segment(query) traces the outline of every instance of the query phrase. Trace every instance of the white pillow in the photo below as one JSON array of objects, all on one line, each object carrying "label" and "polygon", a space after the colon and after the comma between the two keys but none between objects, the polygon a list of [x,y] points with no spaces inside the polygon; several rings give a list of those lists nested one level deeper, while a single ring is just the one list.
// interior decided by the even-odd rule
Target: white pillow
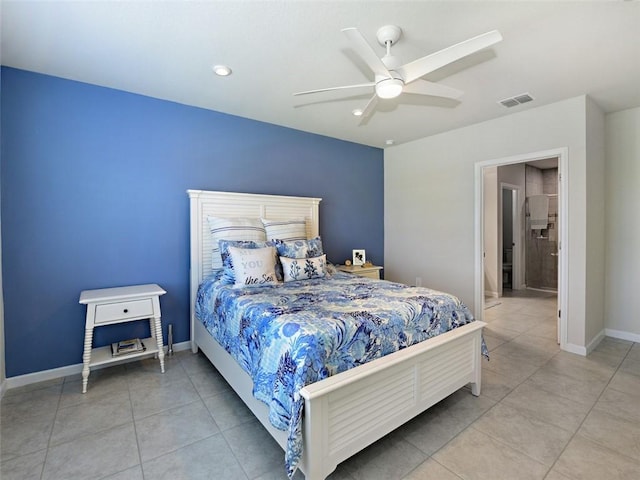
[{"label": "white pillow", "polygon": [[264,227],[260,219],[242,218],[229,218],[207,217],[210,231],[212,246],[212,269],[217,270],[223,268],[220,251],[219,240],[266,241],[266,235]]},{"label": "white pillow", "polygon": [[262,220],[267,236],[267,240],[276,240],[276,239],[285,241],[304,240],[306,239],[306,220],[303,218],[283,220],[263,219]]},{"label": "white pillow", "polygon": [[282,264],[284,276],[284,282],[288,282],[316,278],[323,278],[326,274],[326,255],[321,255],[323,256],[308,258],[299,258],[279,257]]},{"label": "white pillow", "polygon": [[235,278],[235,286],[260,286],[277,284],[278,282],[275,271],[276,258],[275,253],[275,247],[254,248],[252,249],[229,246],[228,249],[230,255]]}]

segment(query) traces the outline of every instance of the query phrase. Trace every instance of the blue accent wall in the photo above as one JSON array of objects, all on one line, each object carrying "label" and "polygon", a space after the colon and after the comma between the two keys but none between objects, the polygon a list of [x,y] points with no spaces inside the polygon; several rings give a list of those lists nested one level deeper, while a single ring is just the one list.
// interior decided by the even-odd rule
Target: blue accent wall
[{"label": "blue accent wall", "polygon": [[[269,124],[133,94],[5,67],[1,70],[1,200],[3,272],[7,377],[81,363],[84,334],[85,308],[78,303],[80,290],[156,282],[169,292],[161,298],[165,339],[167,323],[173,323],[175,343],[189,340],[189,204],[186,189],[200,189],[320,197],[321,234],[329,262],[340,263],[351,256],[352,248],[364,248],[372,262],[383,265],[383,150]],[[146,335],[147,321],[97,328],[94,345],[100,346],[119,339]]]}]

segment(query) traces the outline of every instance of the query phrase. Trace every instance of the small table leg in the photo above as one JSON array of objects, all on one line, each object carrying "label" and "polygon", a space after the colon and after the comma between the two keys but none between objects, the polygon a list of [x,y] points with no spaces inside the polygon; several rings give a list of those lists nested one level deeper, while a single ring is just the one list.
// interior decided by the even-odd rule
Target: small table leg
[{"label": "small table leg", "polygon": [[90,373],[90,369],[89,367],[91,359],[92,339],[93,333],[93,329],[85,329],[85,339],[83,357],[83,364],[82,375],[83,381],[82,394],[86,393],[87,389],[88,379]]},{"label": "small table leg", "polygon": [[152,333],[154,335],[158,349],[158,356],[160,363],[161,368],[161,372],[163,373],[165,372],[164,361],[164,355],[165,357],[163,346],[163,342],[161,322],[161,318],[156,316],[153,320],[153,324]]}]

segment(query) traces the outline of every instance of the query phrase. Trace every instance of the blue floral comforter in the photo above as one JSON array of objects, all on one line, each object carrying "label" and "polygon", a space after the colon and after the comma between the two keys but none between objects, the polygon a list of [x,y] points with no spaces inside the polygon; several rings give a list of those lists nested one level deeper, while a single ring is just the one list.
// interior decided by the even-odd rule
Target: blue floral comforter
[{"label": "blue floral comforter", "polygon": [[409,287],[401,284],[364,278],[336,271],[329,277],[291,282],[274,286],[239,288],[224,283],[214,276],[206,280],[199,288],[196,307],[196,316],[213,336],[252,378],[254,396],[268,405],[271,423],[277,428],[289,432],[285,458],[287,471],[290,477],[295,471],[302,452],[302,416],[303,400],[299,393],[304,386],[425,340],[474,320],[468,308],[452,295],[424,288]]}]

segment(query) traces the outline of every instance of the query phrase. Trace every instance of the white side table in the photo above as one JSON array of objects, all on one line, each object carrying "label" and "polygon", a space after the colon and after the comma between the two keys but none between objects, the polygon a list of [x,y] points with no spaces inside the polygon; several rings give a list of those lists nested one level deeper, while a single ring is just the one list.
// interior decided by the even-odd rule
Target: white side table
[{"label": "white side table", "polygon": [[[167,292],[156,284],[141,285],[81,291],[79,303],[87,305],[82,375],[83,379],[83,393],[86,393],[90,368],[94,366],[108,364],[126,359],[157,354],[160,362],[161,372],[164,373],[164,356],[160,306],[159,297]],[[149,318],[151,337],[142,340],[146,348],[144,352],[135,352],[120,356],[112,356],[111,345],[92,349],[93,337],[93,331],[95,327],[139,320]]]},{"label": "white side table", "polygon": [[384,268],[381,266],[377,266],[373,265],[369,266],[337,265],[336,264],[336,268],[341,271],[357,275],[363,277],[373,278],[376,279],[380,279],[380,271]]}]

